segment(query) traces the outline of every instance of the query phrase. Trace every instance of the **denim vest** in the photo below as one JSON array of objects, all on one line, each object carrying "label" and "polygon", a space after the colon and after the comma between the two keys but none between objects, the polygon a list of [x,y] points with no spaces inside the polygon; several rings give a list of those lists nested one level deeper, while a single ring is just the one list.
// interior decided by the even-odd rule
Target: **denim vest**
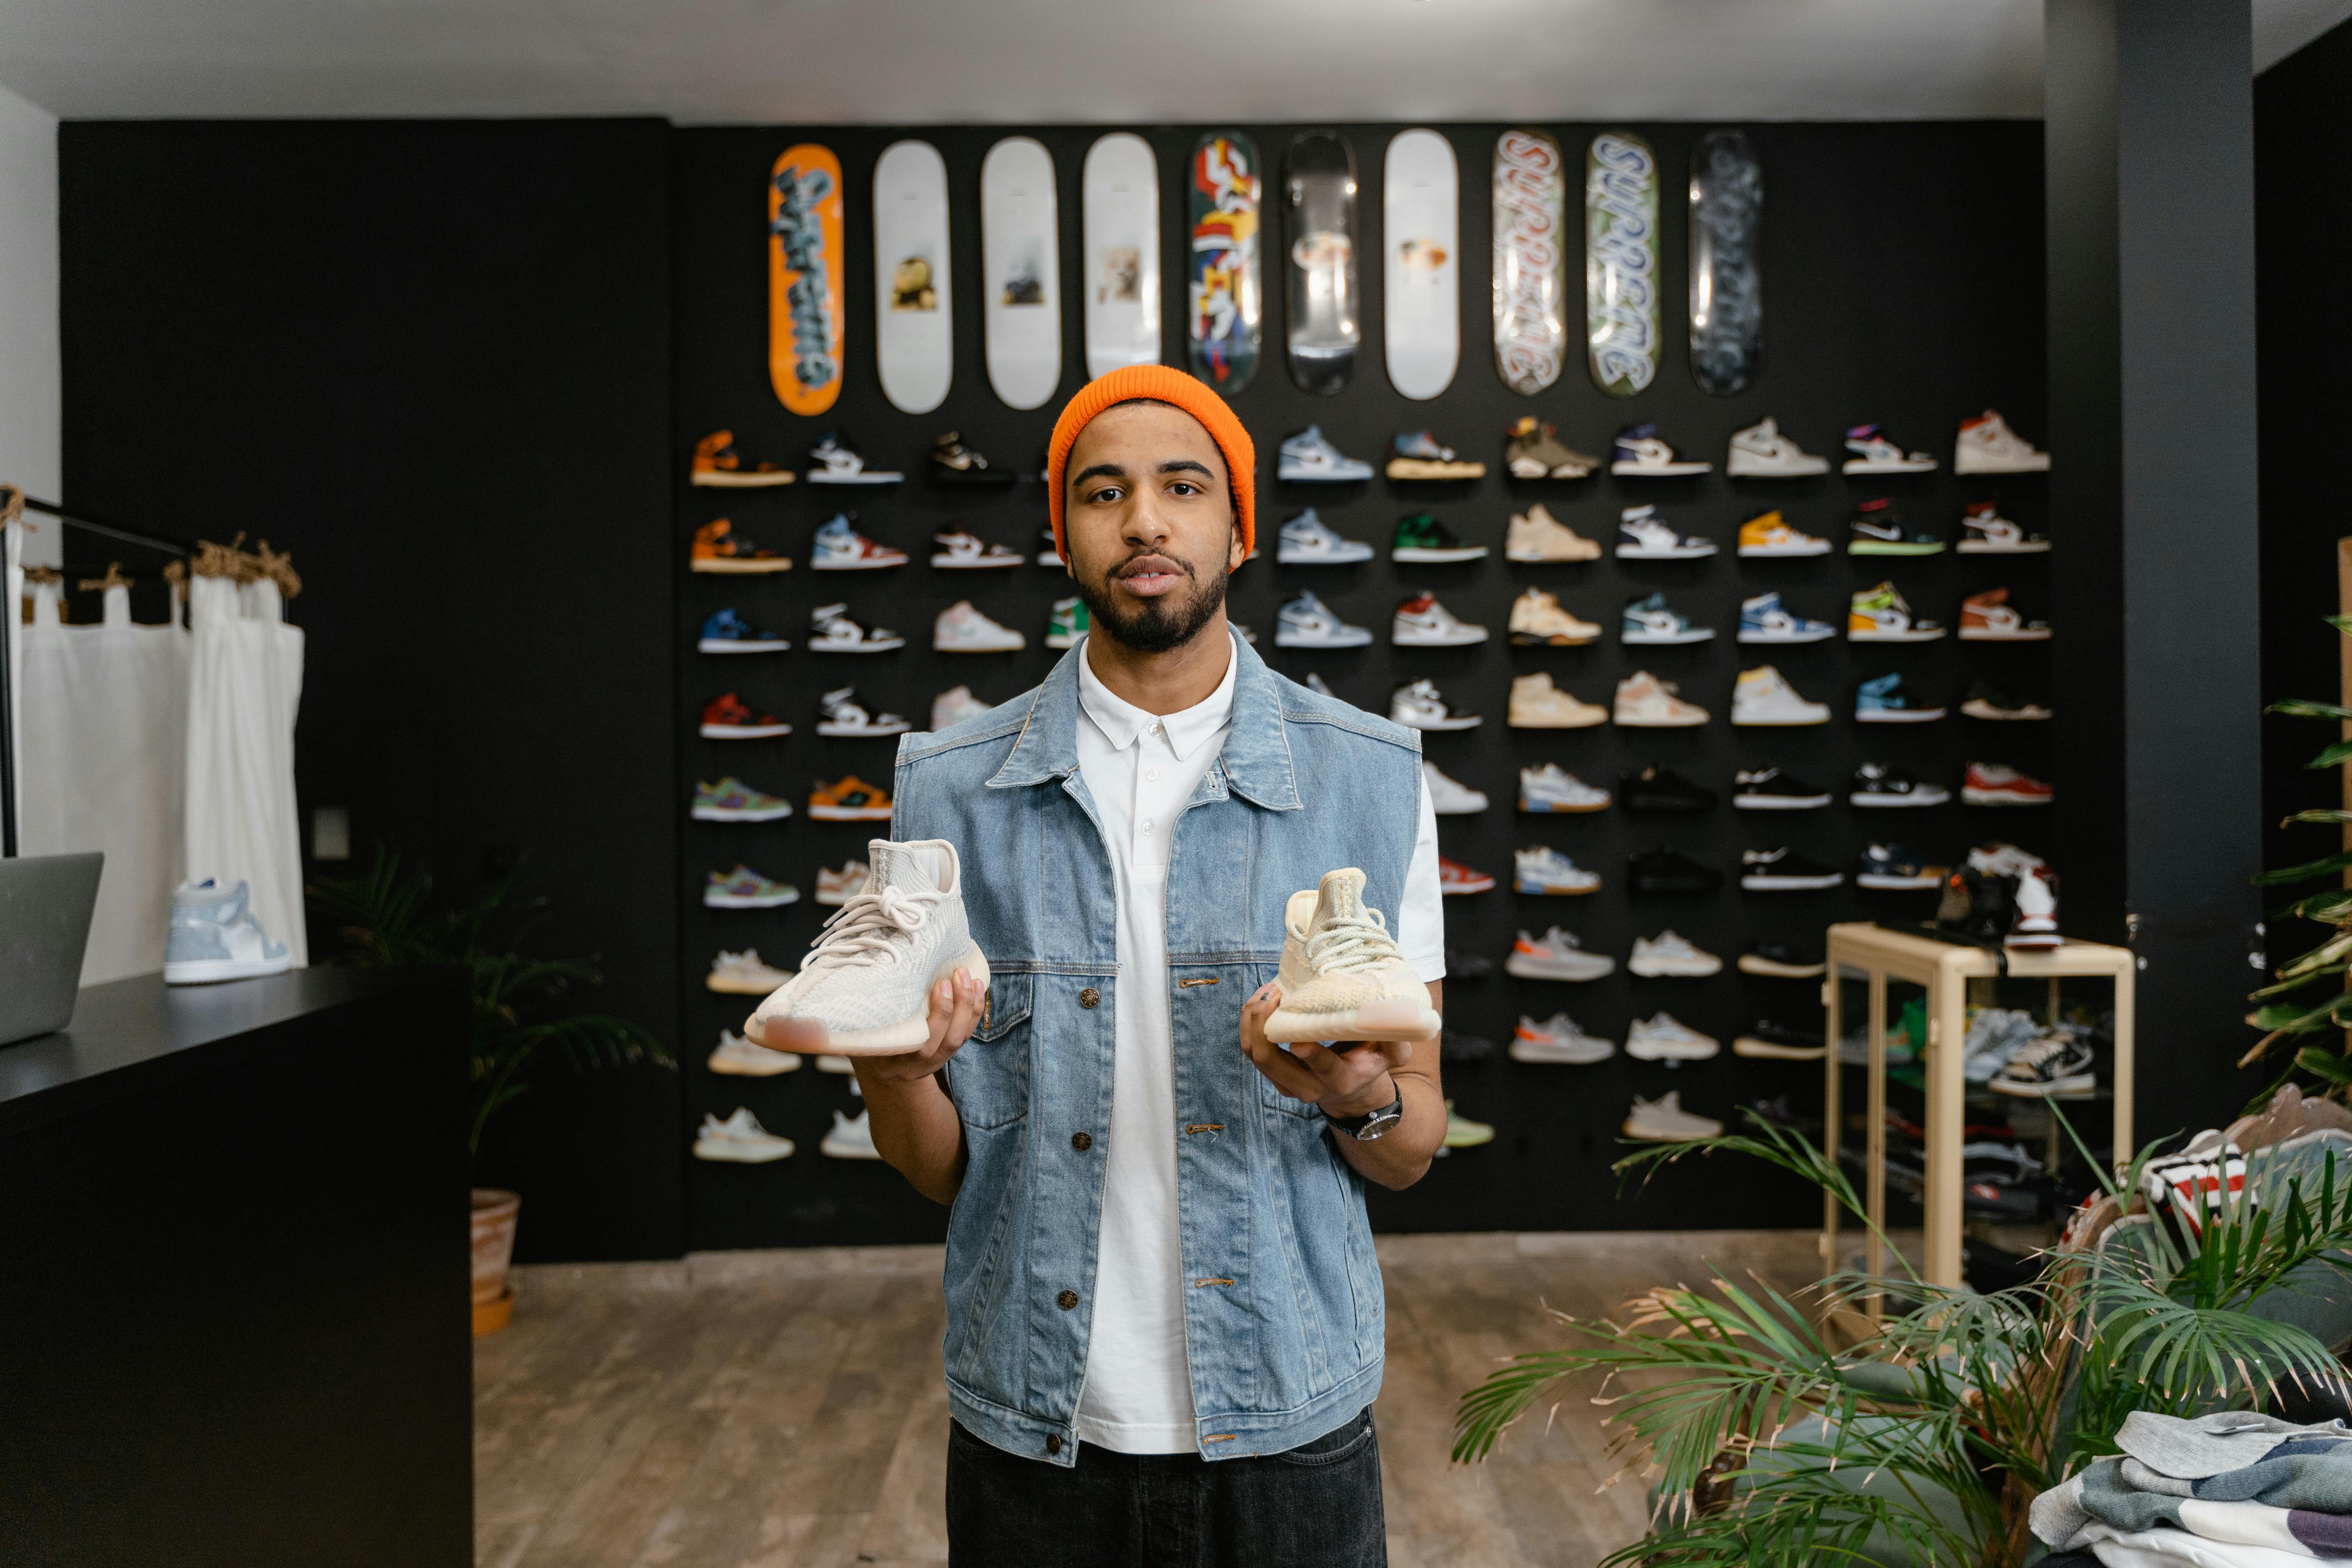
[{"label": "denim vest", "polygon": [[[1363,868],[1369,904],[1397,911],[1417,830],[1420,744],[1416,732],[1278,677],[1239,638],[1231,726],[1222,754],[1183,807],[1172,835],[1166,895],[1185,1332],[1199,1454],[1208,1460],[1282,1452],[1339,1426],[1378,1394],[1383,1363],[1384,1298],[1358,1175],[1339,1157],[1315,1106],[1281,1094],[1238,1048],[1239,1010],[1279,964],[1286,899],[1339,866]],[[985,1019],[944,1074],[969,1151],[947,1242],[945,1365],[952,1415],[995,1447],[1066,1467],[1076,1456],[1074,1423],[1087,1357],[1113,1081],[1116,899],[1110,860],[1076,752],[1080,649],[1065,658],[1039,688],[962,725],[903,737],[897,765],[894,838],[946,838],[959,847],[970,926],[992,971]]]}]

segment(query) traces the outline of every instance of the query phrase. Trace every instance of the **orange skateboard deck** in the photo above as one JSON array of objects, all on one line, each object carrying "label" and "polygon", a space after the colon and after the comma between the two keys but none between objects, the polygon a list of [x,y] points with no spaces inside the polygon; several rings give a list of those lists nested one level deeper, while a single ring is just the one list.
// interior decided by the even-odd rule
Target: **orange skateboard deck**
[{"label": "orange skateboard deck", "polygon": [[782,405],[798,415],[819,416],[833,407],[842,385],[845,344],[843,197],[841,167],[835,153],[824,146],[805,143],[788,148],[776,161],[768,187],[771,328],[770,361],[772,385]]}]

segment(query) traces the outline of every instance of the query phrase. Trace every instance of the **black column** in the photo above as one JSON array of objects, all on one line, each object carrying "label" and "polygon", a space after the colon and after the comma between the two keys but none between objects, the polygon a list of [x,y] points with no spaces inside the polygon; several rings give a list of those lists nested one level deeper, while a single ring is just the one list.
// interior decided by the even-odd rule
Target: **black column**
[{"label": "black column", "polygon": [[2071,934],[2131,942],[2139,952],[2139,1116],[2143,1135],[2226,1123],[2252,1086],[2231,1067],[2250,1037],[2241,1020],[2254,975],[2246,959],[2262,901],[2248,879],[2261,864],[2261,784],[2252,80],[2247,0],[2045,0],[2045,116],[2053,577],[2060,619],[2053,651],[2061,918]]}]

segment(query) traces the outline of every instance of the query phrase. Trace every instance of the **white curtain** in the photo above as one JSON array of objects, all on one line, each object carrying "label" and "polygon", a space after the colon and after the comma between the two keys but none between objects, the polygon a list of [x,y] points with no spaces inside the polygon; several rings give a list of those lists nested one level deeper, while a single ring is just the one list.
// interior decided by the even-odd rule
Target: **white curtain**
[{"label": "white curtain", "polygon": [[[21,758],[16,749],[22,712],[21,635],[23,577],[21,555],[24,532],[16,495],[0,486],[0,502],[10,510],[0,517],[0,637],[5,637],[9,684],[7,710],[10,721],[5,732],[0,732],[0,748],[6,748],[13,759]],[[22,780],[21,761],[14,776]],[[21,832],[21,808],[16,816]]]},{"label": "white curtain", "polygon": [[198,574],[191,581],[191,662],[186,688],[185,864],[187,877],[249,883],[252,910],[268,933],[287,944],[296,967],[307,966],[299,823],[294,787],[293,744],[303,672],[304,633],[283,621],[281,590],[268,576],[239,587],[232,578]]}]

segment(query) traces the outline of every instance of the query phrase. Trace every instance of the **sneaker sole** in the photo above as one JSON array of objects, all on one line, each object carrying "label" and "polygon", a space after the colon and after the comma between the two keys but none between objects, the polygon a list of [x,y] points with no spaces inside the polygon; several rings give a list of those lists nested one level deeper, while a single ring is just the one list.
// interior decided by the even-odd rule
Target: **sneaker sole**
[{"label": "sneaker sole", "polygon": [[1400,718],[1392,714],[1391,721],[1405,727],[1429,732],[1454,732],[1475,728],[1483,724],[1483,717],[1452,718],[1435,721],[1420,721]]},{"label": "sneaker sole", "polygon": [[2048,542],[2032,542],[2011,545],[1971,539],[1960,542],[1954,547],[1958,552],[1985,554],[2032,553],[2048,552],[2052,547]]},{"label": "sneaker sole", "polygon": [[1645,978],[1674,978],[1702,979],[1719,973],[1722,966],[1718,960],[1710,967],[1643,965],[1637,959],[1627,963],[1628,973]]},{"label": "sneaker sole", "polygon": [[1392,635],[1392,645],[1400,647],[1468,647],[1482,644],[1489,640],[1488,634],[1482,630],[1474,636],[1450,635],[1442,637],[1419,634],[1405,636]]},{"label": "sneaker sole", "polygon": [[1756,810],[1802,810],[1824,807],[1832,804],[1832,796],[1824,793],[1817,796],[1797,797],[1777,797],[1735,796],[1732,803],[1735,809]]},{"label": "sneaker sole", "polygon": [[1534,815],[1558,815],[1588,814],[1606,810],[1612,803],[1608,799],[1595,804],[1576,804],[1536,805],[1522,797],[1517,805],[1521,813]]},{"label": "sneaker sole", "polygon": [[[704,738],[731,740],[776,737],[791,733],[791,727],[788,723],[771,726],[740,726],[704,725],[699,727],[699,734]],[[825,733],[821,727],[818,733]]]},{"label": "sneaker sole", "polygon": [[1634,1141],[1667,1142],[1696,1142],[1721,1136],[1721,1128],[1712,1131],[1695,1130],[1668,1130],[1656,1128],[1643,1129],[1629,1119],[1622,1124],[1622,1131],[1626,1137]]},{"label": "sneaker sole", "polygon": [[1591,553],[1573,552],[1562,553],[1531,552],[1507,552],[1507,559],[1512,563],[1525,564],[1573,563],[1591,562],[1601,558],[1601,552],[1596,544]]},{"label": "sneaker sole", "polygon": [[879,737],[908,732],[912,724],[902,724],[892,726],[848,726],[820,723],[814,731],[819,737],[844,738]]},{"label": "sneaker sole", "polygon": [[1827,1055],[1827,1047],[1801,1047],[1783,1045],[1753,1037],[1743,1036],[1735,1039],[1732,1047],[1735,1056],[1754,1059],[1804,1060],[1822,1060]]},{"label": "sneaker sole", "polygon": [[1893,795],[1867,792],[1856,792],[1849,795],[1850,804],[1857,807],[1887,808],[1926,807],[1949,803],[1948,793],[1938,792],[1932,795]]},{"label": "sneaker sole", "polygon": [[1735,713],[1730,720],[1731,724],[1738,727],[1805,727],[1826,724],[1830,720],[1830,715],[1825,711],[1817,717],[1761,718],[1742,717]]},{"label": "sneaker sole", "polygon": [[1480,882],[1441,884],[1441,895],[1446,897],[1469,896],[1493,889],[1496,883],[1489,879]]},{"label": "sneaker sole", "polygon": [[929,561],[934,569],[948,570],[987,569],[1016,567],[1022,563],[1023,558],[1017,555],[994,559],[971,560],[952,559],[935,555]]},{"label": "sneaker sole", "polygon": [[826,1156],[838,1159],[863,1160],[879,1160],[879,1154],[870,1143],[839,1143],[828,1136],[820,1142],[820,1152]]},{"label": "sneaker sole", "polygon": [[[840,1057],[900,1055],[920,1050],[929,1038],[928,996],[930,986],[925,986],[925,1010],[897,1023],[863,1029],[834,1031],[821,1019],[803,1016],[772,1015],[761,1021],[763,1045],[772,1039],[773,1047],[804,1054]],[[960,970],[973,976],[984,994],[991,978],[985,956],[975,944],[961,958],[939,966],[931,977],[930,985]]]},{"label": "sneaker sole", "polygon": [[1713,628],[1666,634],[1621,632],[1621,643],[1627,645],[1665,646],[1681,646],[1713,640],[1716,635]]},{"label": "sneaker sole", "polygon": [[1634,1059],[1647,1061],[1687,1061],[1711,1059],[1720,1053],[1720,1046],[1710,1039],[1704,1047],[1661,1047],[1638,1045],[1629,1040],[1624,1053]]},{"label": "sneaker sole", "polygon": [[1942,879],[1932,877],[1910,877],[1876,873],[1859,873],[1854,879],[1859,888],[1893,890],[1932,889],[1941,886]]},{"label": "sneaker sole", "polygon": [[773,985],[764,985],[757,983],[738,981],[723,976],[706,976],[706,989],[719,994],[765,996],[771,994],[792,977],[787,974]]},{"label": "sneaker sole", "polygon": [[704,907],[717,909],[761,909],[781,907],[797,902],[800,897],[796,891],[781,896],[759,896],[751,897],[737,896],[704,897]]},{"label": "sneaker sole", "polygon": [[902,555],[896,559],[858,558],[855,560],[836,562],[812,561],[811,570],[831,572],[888,569],[908,565],[908,558]]},{"label": "sneaker sole", "polygon": [[1819,978],[1826,974],[1826,963],[1809,965],[1791,965],[1780,963],[1750,954],[1738,960],[1737,966],[1741,973],[1759,976],[1798,979]]},{"label": "sneaker sole", "polygon": [[759,640],[710,639],[704,638],[698,642],[698,651],[708,654],[745,654],[788,651],[791,644],[785,639]]},{"label": "sneaker sole", "polygon": [[2063,946],[2063,939],[2055,931],[2032,933],[2013,933],[2005,940],[2005,946],[2013,950],[2043,951]]},{"label": "sneaker sole", "polygon": [[1930,544],[1868,541],[1849,542],[1848,554],[1859,556],[1875,555],[1884,556],[1922,556],[1941,552],[1945,547],[1941,542]]},{"label": "sneaker sole", "polygon": [[1739,885],[1746,890],[1770,891],[1820,890],[1837,887],[1843,882],[1843,873],[1816,876],[1742,876]]},{"label": "sneaker sole", "polygon": [[1957,475],[2003,475],[2050,472],[2050,463],[2047,455],[2040,455],[2038,458],[2027,459],[2016,464],[1985,464],[1981,460],[1964,462],[1957,457],[1953,472]]},{"label": "sneaker sole", "polygon": [[732,473],[721,470],[699,472],[691,475],[690,483],[695,488],[770,488],[796,482],[796,476],[789,471],[747,474]]},{"label": "sneaker sole", "polygon": [[1855,722],[1904,723],[1933,721],[1944,718],[1946,710],[1940,708],[1922,710],[1856,710]]},{"label": "sneaker sole", "polygon": [[905,646],[903,640],[894,639],[883,641],[862,641],[856,644],[834,643],[814,640],[807,645],[807,650],[814,653],[867,654],[896,650]]},{"label": "sneaker sole", "polygon": [[1515,890],[1521,894],[1528,896],[1583,896],[1597,892],[1599,887],[1530,886],[1523,882],[1514,882]]},{"label": "sneaker sole", "polygon": [[1400,480],[1464,480],[1483,478],[1486,472],[1483,462],[1447,462],[1406,458],[1392,458],[1385,466],[1386,478]]},{"label": "sneaker sole", "polygon": [[761,822],[781,820],[793,815],[789,807],[780,810],[732,810],[695,807],[689,812],[693,820],[719,822]]},{"label": "sneaker sole", "polygon": [[2053,634],[2051,630],[1999,631],[1963,626],[1958,634],[1961,640],[1999,641],[2035,641],[2049,640]]},{"label": "sneaker sole", "polygon": [[732,1144],[698,1140],[693,1146],[693,1156],[705,1161],[723,1163],[764,1163],[790,1157],[796,1150],[788,1141],[778,1147],[761,1149],[743,1149]]},{"label": "sneaker sole", "polygon": [[893,472],[862,472],[855,475],[840,476],[813,473],[807,478],[807,482],[813,484],[840,486],[867,486],[892,485],[903,482],[904,474]]},{"label": "sneaker sole", "polygon": [[163,979],[166,984],[211,984],[289,973],[292,963],[290,952],[275,959],[243,960],[228,959],[187,960],[165,963]]},{"label": "sneaker sole", "polygon": [[1365,647],[1371,645],[1372,637],[1368,631],[1359,637],[1341,637],[1307,638],[1300,637],[1286,636],[1277,631],[1276,647],[1315,648],[1338,648]]},{"label": "sneaker sole", "polygon": [[697,574],[751,574],[777,573],[791,570],[792,563],[788,558],[776,558],[766,560],[741,561],[698,559],[690,561],[689,570]]},{"label": "sneaker sole", "polygon": [[1764,479],[1818,477],[1828,473],[1827,459],[1814,459],[1812,464],[1786,466],[1758,463],[1742,463],[1735,459],[1727,463],[1726,471],[1727,477]]},{"label": "sneaker sole", "polygon": [[1611,475],[1623,477],[1686,477],[1712,472],[1712,464],[1705,462],[1678,462],[1656,466],[1613,460],[1610,465]]},{"label": "sneaker sole", "polygon": [[1982,703],[1963,703],[1960,711],[1966,716],[1987,721],[2046,721],[2052,715],[2047,712],[2032,713],[1995,710]]},{"label": "sneaker sole", "polygon": [[2028,795],[2001,791],[1974,789],[1964,787],[1961,793],[1962,803],[1980,806],[2021,806],[2049,805],[2053,797],[2049,795]]},{"label": "sneaker sole", "polygon": [[1659,560],[1699,559],[1717,554],[1717,548],[1711,545],[1702,548],[1626,546],[1620,545],[1616,552],[1618,559]]},{"label": "sneaker sole", "polygon": [[1593,1065],[1608,1059],[1616,1054],[1613,1044],[1604,1050],[1576,1050],[1572,1047],[1541,1047],[1515,1042],[1508,1049],[1510,1058],[1518,1062],[1539,1065]]},{"label": "sneaker sole", "polygon": [[1831,547],[1827,541],[1818,541],[1815,545],[1801,547],[1774,546],[1740,546],[1737,552],[1740,557],[1759,559],[1814,557],[1828,554]]},{"label": "sneaker sole", "polygon": [[1366,563],[1373,559],[1373,553],[1368,546],[1362,554],[1320,553],[1277,553],[1276,564],[1289,566],[1304,566]]},{"label": "sneaker sole", "polygon": [[1993,1092],[2025,1098],[2043,1098],[2089,1092],[2096,1089],[2096,1073],[2068,1077],[2044,1084],[2009,1084],[1997,1078],[1987,1085]]},{"label": "sneaker sole", "polygon": [[1590,635],[1573,635],[1565,633],[1549,634],[1515,631],[1508,634],[1508,641],[1512,646],[1528,647],[1575,647],[1587,646],[1600,640],[1601,631],[1596,626]]},{"label": "sneaker sole", "polygon": [[1944,628],[1928,630],[1913,630],[1895,632],[1880,631],[1862,632],[1850,630],[1846,638],[1851,642],[1893,643],[1916,643],[1943,639],[1948,634]]},{"label": "sneaker sole", "polygon": [[1467,562],[1485,558],[1489,552],[1486,547],[1469,547],[1455,549],[1408,547],[1392,549],[1391,559],[1399,563],[1449,563]]},{"label": "sneaker sole", "polygon": [[961,654],[979,654],[1020,651],[1026,647],[1025,639],[1018,641],[1010,641],[982,645],[952,645],[935,642],[932,646],[935,652]]},{"label": "sneaker sole", "polygon": [[1825,627],[1818,631],[1796,633],[1740,631],[1736,639],[1742,644],[1756,645],[1799,645],[1833,639],[1835,634],[1833,629]]},{"label": "sneaker sole", "polygon": [[1507,727],[1535,730],[1547,729],[1573,729],[1597,726],[1610,722],[1607,714],[1603,712],[1595,716],[1561,719],[1528,719],[1514,717],[1507,720]]},{"label": "sneaker sole", "polygon": [[1265,1020],[1265,1037],[1271,1043],[1289,1043],[1359,1040],[1411,1043],[1438,1038],[1443,1027],[1442,1017],[1422,999],[1394,997],[1327,1013],[1304,1013],[1279,1006]]},{"label": "sneaker sole", "polygon": [[774,1058],[775,1065],[772,1066],[763,1063],[758,1066],[742,1065],[713,1056],[707,1059],[706,1066],[710,1072],[723,1075],[759,1078],[773,1077],[797,1069],[803,1065],[796,1054],[784,1052],[766,1052]]},{"label": "sneaker sole", "polygon": [[1348,483],[1367,481],[1374,476],[1367,465],[1361,472],[1277,468],[1277,478],[1279,481],[1311,483]]},{"label": "sneaker sole", "polygon": [[1505,961],[1506,973],[1518,978],[1580,984],[1605,978],[1615,971],[1613,962],[1587,973],[1570,973],[1515,956]]},{"label": "sneaker sole", "polygon": [[1847,475],[1864,475],[1921,473],[1933,471],[1937,466],[1933,461],[1918,462],[1891,459],[1850,459],[1842,464],[1842,472]]},{"label": "sneaker sole", "polygon": [[893,811],[888,807],[850,807],[812,805],[807,814],[814,820],[835,821],[889,821]]}]

